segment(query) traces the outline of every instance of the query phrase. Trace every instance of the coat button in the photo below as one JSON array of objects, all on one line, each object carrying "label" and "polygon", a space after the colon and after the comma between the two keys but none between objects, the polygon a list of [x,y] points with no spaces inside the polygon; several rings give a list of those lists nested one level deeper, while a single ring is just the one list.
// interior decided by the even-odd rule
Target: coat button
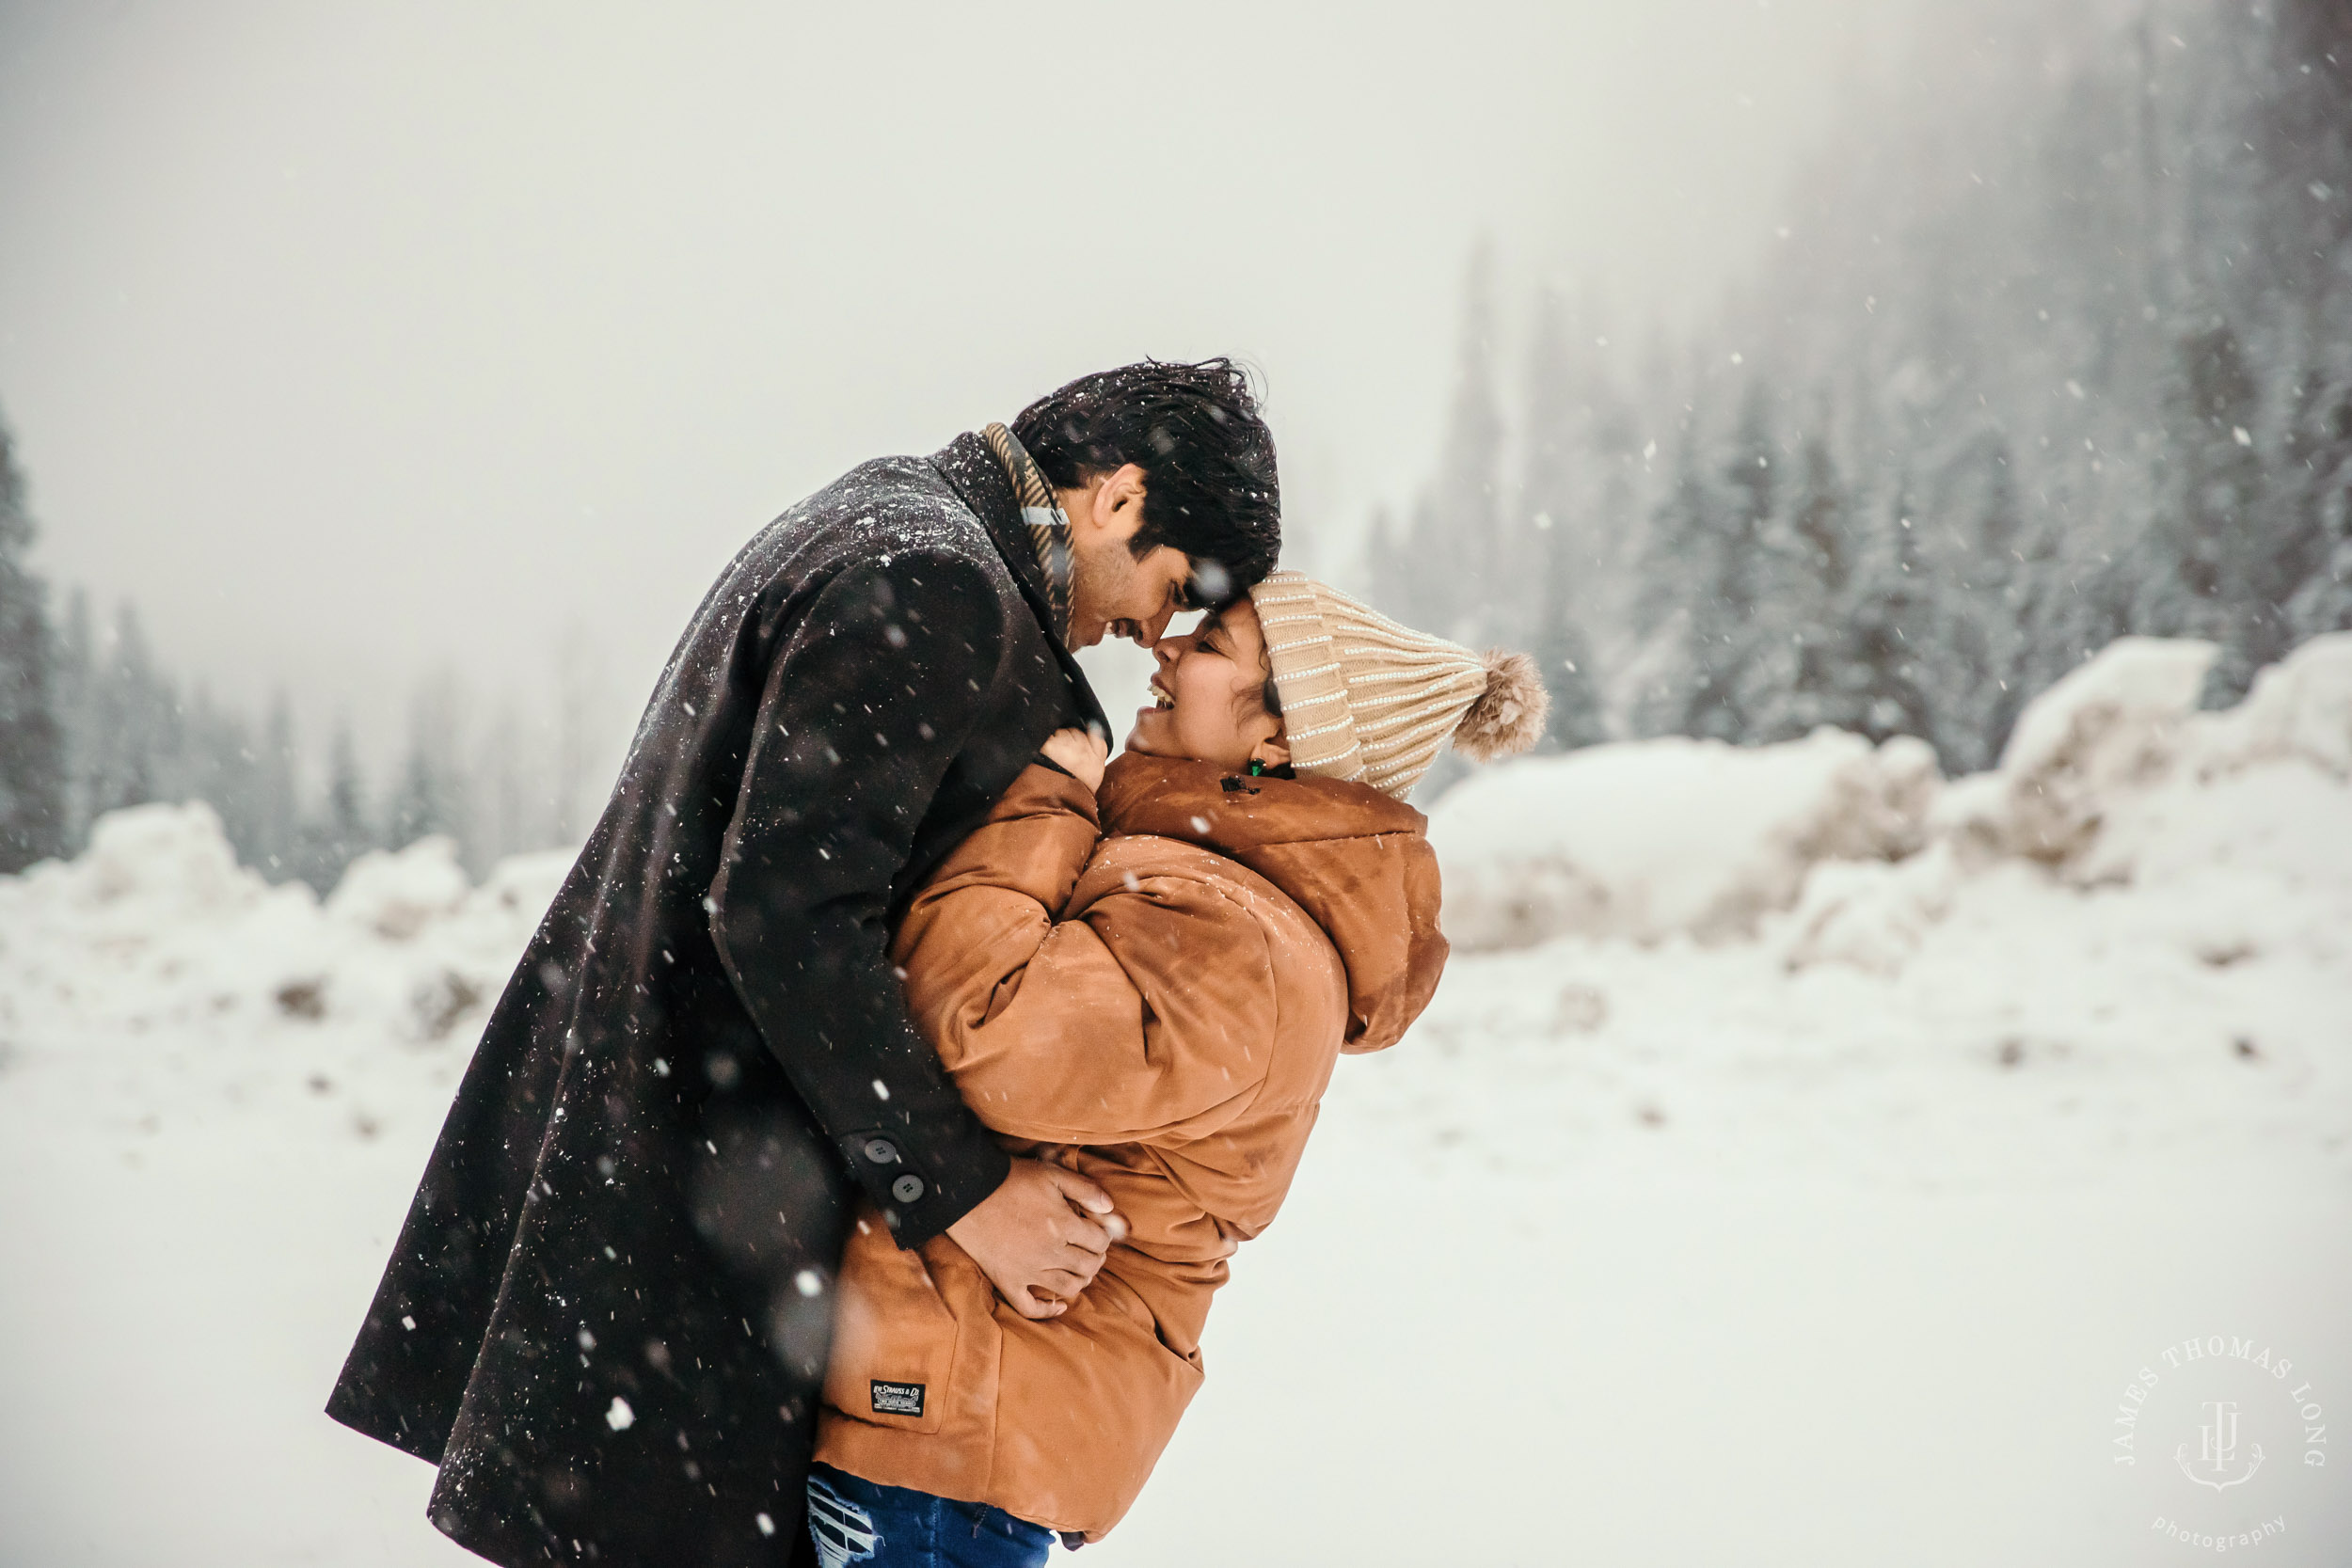
[{"label": "coat button", "polygon": [[921,1198],[926,1189],[925,1184],[920,1178],[912,1174],[899,1176],[893,1183],[890,1190],[893,1197],[901,1204],[912,1204]]},{"label": "coat button", "polygon": [[898,1152],[892,1142],[882,1138],[871,1138],[865,1143],[863,1151],[866,1158],[871,1163],[878,1164],[887,1164],[897,1163],[898,1159]]}]

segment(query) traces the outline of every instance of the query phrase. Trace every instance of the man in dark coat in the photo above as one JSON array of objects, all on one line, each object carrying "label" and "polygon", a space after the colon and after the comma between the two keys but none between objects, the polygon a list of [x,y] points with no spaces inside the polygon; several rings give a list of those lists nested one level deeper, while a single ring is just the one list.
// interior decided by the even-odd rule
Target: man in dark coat
[{"label": "man in dark coat", "polygon": [[609,804],[502,995],[458,1093],[328,1410],[337,1420],[439,1465],[429,1514],[451,1538],[496,1562],[724,1568],[805,1560],[804,1478],[830,1330],[832,1279],[858,1197],[869,1199],[904,1246],[949,1233],[1023,1312],[1047,1316],[1087,1286],[1118,1223],[1100,1189],[1060,1167],[1009,1159],[971,1114],[907,1015],[886,952],[889,925],[922,877],[981,816],[1055,729],[1104,720],[1070,651],[1113,632],[1151,644],[1178,608],[1239,593],[1271,568],[1279,546],[1274,446],[1240,372],[1215,360],[1200,366],[1143,364],[1088,377],[930,456],[869,462],[790,510],[751,542],[712,587],[662,673]]}]

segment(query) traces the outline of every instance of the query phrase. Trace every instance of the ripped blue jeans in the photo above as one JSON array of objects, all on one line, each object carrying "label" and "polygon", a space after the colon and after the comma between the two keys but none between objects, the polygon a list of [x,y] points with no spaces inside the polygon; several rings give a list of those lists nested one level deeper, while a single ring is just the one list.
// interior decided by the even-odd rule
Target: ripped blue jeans
[{"label": "ripped blue jeans", "polygon": [[822,1568],[869,1564],[874,1568],[1041,1568],[1056,1538],[1054,1531],[1014,1517],[993,1506],[943,1498],[910,1489],[876,1484],[818,1463],[811,1467],[808,1482],[808,1521]]}]

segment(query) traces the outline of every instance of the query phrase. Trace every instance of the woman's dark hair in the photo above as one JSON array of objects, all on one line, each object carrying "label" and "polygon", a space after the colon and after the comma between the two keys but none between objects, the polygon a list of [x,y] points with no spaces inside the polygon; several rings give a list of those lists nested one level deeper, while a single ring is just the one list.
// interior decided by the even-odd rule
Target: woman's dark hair
[{"label": "woman's dark hair", "polygon": [[1274,443],[1244,371],[1224,357],[1193,364],[1144,361],[1078,378],[1028,406],[1013,420],[1012,432],[1053,486],[1068,490],[1133,462],[1147,475],[1143,524],[1130,545],[1138,558],[1162,544],[1182,551],[1195,562],[1192,600],[1204,607],[1223,605],[1271,572],[1279,553],[1279,497]]}]

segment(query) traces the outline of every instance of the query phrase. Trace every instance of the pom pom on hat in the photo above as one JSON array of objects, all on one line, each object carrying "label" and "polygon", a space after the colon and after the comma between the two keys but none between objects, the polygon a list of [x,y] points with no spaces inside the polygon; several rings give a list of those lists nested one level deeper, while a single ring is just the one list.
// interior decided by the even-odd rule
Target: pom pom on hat
[{"label": "pom pom on hat", "polygon": [[1453,745],[1471,761],[1484,762],[1527,751],[1540,738],[1550,701],[1533,659],[1525,654],[1490,650],[1484,656],[1486,683],[1484,691],[1473,701],[1454,732]]}]

